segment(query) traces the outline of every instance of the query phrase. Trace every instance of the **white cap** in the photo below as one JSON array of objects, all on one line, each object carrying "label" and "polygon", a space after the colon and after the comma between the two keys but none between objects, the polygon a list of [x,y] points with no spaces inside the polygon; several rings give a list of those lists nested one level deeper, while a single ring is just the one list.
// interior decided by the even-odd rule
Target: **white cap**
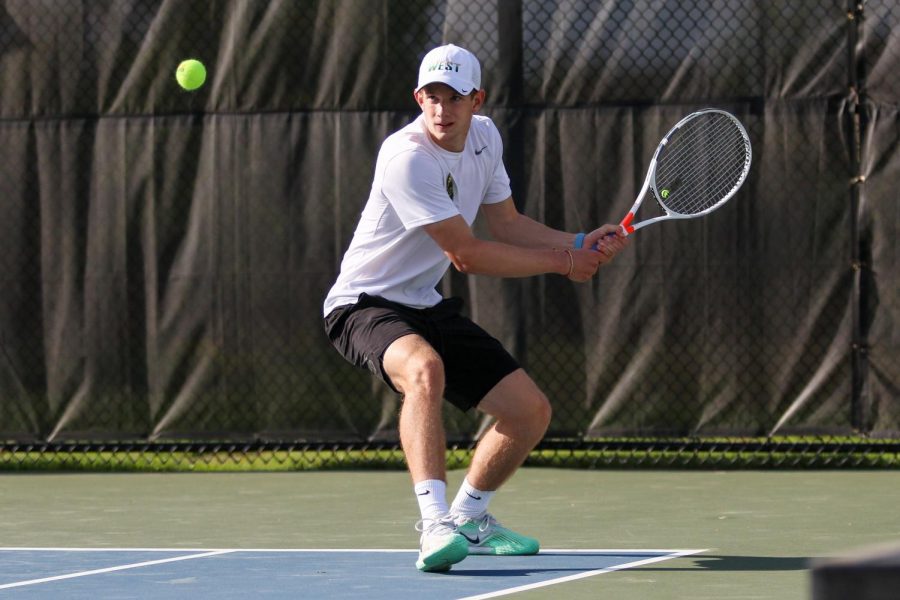
[{"label": "white cap", "polygon": [[467,95],[481,88],[481,69],[478,59],[470,52],[452,44],[448,44],[429,51],[425,56],[420,67],[416,91],[431,83],[445,83],[461,94]]}]

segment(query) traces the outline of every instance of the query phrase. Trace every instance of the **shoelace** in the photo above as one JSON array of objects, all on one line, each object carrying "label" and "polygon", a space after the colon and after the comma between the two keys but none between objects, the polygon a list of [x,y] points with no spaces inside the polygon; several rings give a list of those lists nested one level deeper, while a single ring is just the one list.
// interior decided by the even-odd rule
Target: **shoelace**
[{"label": "shoelace", "polygon": [[473,518],[465,517],[455,521],[458,526],[468,522],[478,523],[478,529],[479,533],[483,533],[495,526],[500,526],[499,521],[489,513],[484,513],[482,516]]},{"label": "shoelace", "polygon": [[434,533],[438,533],[437,529],[446,528],[450,534],[458,528],[455,522],[448,514],[438,519],[424,518],[419,520],[415,525],[415,529],[417,532],[430,534]]},{"label": "shoelace", "polygon": [[495,525],[499,526],[499,522],[489,513],[485,513],[480,522],[478,527],[479,533],[483,533],[489,530]]}]

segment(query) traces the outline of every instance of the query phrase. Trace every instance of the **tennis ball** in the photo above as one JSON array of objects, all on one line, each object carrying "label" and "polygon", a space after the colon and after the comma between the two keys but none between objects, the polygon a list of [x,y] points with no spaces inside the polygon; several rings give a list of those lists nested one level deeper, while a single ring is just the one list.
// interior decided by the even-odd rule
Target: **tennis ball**
[{"label": "tennis ball", "polygon": [[669,196],[669,190],[667,189],[663,189],[660,193],[662,198],[665,199]]},{"label": "tennis ball", "polygon": [[181,62],[177,68],[176,73],[176,79],[179,85],[185,90],[192,91],[197,89],[202,86],[206,78],[206,69],[201,61],[194,59],[188,59]]}]

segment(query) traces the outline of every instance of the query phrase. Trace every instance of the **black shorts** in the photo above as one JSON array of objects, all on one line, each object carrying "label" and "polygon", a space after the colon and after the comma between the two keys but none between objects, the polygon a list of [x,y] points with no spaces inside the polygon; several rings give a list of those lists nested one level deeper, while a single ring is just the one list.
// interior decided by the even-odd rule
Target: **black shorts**
[{"label": "black shorts", "polygon": [[519,364],[505,349],[502,344],[473,322],[460,314],[463,303],[460,298],[448,298],[431,308],[417,309],[363,293],[356,304],[340,306],[329,313],[325,319],[325,329],[332,343],[345,359],[357,366],[366,368],[397,391],[383,368],[383,356],[390,344],[405,335],[418,334],[431,344],[444,362],[445,382],[445,399],[464,411],[476,406],[489,391],[506,376],[519,368]]}]

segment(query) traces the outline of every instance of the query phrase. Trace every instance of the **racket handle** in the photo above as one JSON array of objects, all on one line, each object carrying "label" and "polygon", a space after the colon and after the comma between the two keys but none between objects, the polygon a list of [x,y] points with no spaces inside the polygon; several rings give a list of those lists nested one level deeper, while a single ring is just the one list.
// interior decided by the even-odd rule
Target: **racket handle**
[{"label": "racket handle", "polygon": [[[627,214],[620,223],[620,226],[624,232],[626,236],[634,232],[635,229],[632,225],[635,215],[633,211]],[[605,237],[615,236],[617,232],[613,232],[605,234],[604,238]],[[595,242],[591,248],[593,250],[598,250],[598,243]]]},{"label": "racket handle", "polygon": [[[591,249],[595,251],[599,251],[599,244],[600,243],[596,242],[592,245]],[[604,238],[614,237],[616,236],[616,232],[611,232],[604,235]]]}]

